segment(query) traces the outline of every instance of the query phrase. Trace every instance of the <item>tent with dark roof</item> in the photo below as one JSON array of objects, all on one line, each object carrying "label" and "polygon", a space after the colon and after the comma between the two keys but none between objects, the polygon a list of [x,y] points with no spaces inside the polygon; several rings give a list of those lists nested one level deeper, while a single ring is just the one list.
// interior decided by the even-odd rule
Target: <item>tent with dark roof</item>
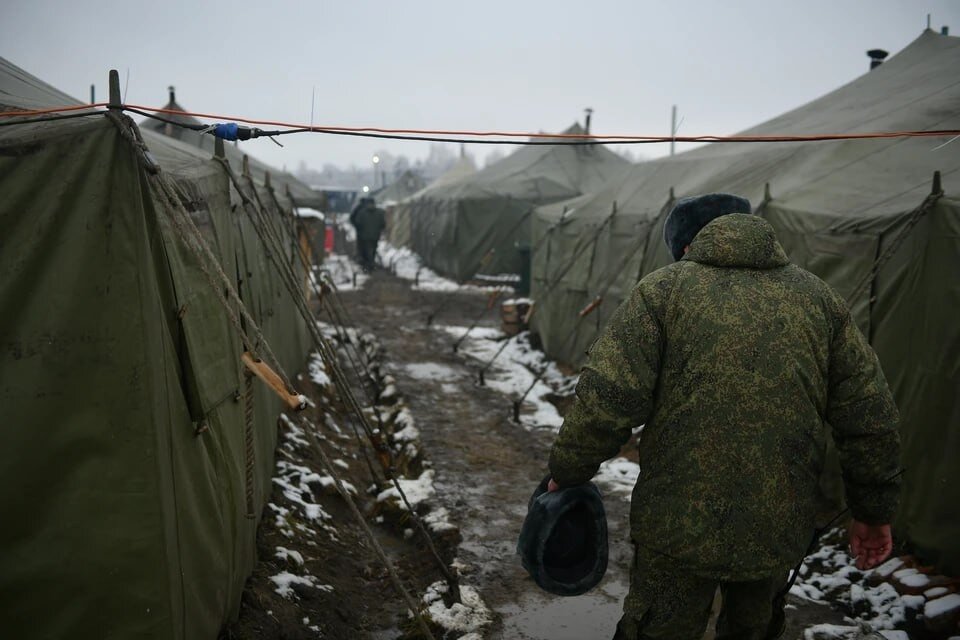
[{"label": "tent with dark roof", "polygon": [[[462,281],[474,276],[482,267],[485,273],[521,273],[521,257],[515,246],[529,244],[531,212],[535,206],[571,198],[591,191],[628,166],[629,162],[602,146],[541,145],[523,147],[505,158],[475,173],[456,179],[436,182],[397,207],[398,215],[408,219],[410,227],[409,243],[429,267],[443,275]],[[576,123],[563,133],[576,135],[585,131]],[[550,141],[539,137],[538,142]]]},{"label": "tent with dark roof", "polygon": [[[42,122],[6,119],[0,133],[0,320],[0,400],[4,446],[0,450],[0,506],[5,517],[0,538],[0,626],[8,637],[212,638],[238,613],[242,589],[255,561],[255,529],[271,489],[279,400],[243,372],[239,358],[245,346],[218,295],[225,283],[211,275],[215,259],[286,371],[302,367],[309,344],[306,329],[272,259],[302,266],[282,221],[292,212],[265,211],[258,228],[269,236],[288,239],[268,253],[240,197],[254,198],[246,177],[234,184],[222,163],[197,147],[143,129],[121,114],[99,114]],[[10,111],[81,104],[0,58],[0,109]],[[193,224],[216,257],[200,252]]]},{"label": "tent with dark roof", "polygon": [[[677,198],[723,190],[751,199],[755,213],[771,222],[791,260],[826,280],[847,299],[859,325],[879,355],[901,411],[905,474],[903,499],[895,527],[921,557],[954,574],[960,572],[960,468],[955,461],[960,457],[960,324],[955,320],[960,301],[960,150],[950,138],[900,137],[827,141],[714,144],[640,165],[587,196],[536,210],[533,237],[545,241],[533,257],[533,295],[537,302],[535,325],[550,356],[579,365],[589,345],[639,278],[672,261],[662,238],[663,219]],[[960,39],[927,31],[890,60],[833,92],[746,131],[740,135],[794,135],[937,130],[960,130]],[[577,313],[599,295],[605,298],[598,311],[582,319]]]}]

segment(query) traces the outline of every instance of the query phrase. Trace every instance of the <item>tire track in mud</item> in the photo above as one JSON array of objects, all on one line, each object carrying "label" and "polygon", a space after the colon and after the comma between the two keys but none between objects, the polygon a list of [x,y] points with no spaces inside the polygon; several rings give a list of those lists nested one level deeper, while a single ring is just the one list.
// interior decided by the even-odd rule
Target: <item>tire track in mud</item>
[{"label": "tire track in mud", "polygon": [[[605,499],[609,525],[610,559],[607,575],[596,589],[580,597],[562,598],[542,592],[523,570],[514,549],[530,494],[546,472],[547,453],[555,435],[553,429],[527,429],[510,421],[510,398],[474,383],[480,363],[470,362],[452,352],[453,339],[442,329],[426,327],[426,315],[445,301],[449,302],[434,323],[467,327],[486,303],[486,296],[478,292],[439,293],[410,291],[409,283],[383,272],[376,272],[361,290],[342,293],[342,300],[361,329],[375,333],[386,351],[384,360],[413,412],[425,455],[435,472],[436,502],[449,511],[451,521],[460,527],[463,540],[458,551],[463,583],[475,586],[499,619],[484,637],[518,639],[611,637],[627,586],[626,568],[630,558],[626,527],[628,503],[615,495]],[[491,312],[486,327],[496,324],[495,312]]]}]

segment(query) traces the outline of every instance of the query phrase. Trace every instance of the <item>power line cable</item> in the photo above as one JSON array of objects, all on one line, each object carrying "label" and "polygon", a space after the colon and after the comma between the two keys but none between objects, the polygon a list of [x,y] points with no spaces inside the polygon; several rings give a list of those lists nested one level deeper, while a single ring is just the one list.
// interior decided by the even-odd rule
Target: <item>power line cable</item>
[{"label": "power line cable", "polygon": [[[242,140],[259,137],[273,137],[295,133],[312,133],[385,139],[469,144],[571,146],[621,144],[625,145],[669,143],[673,142],[716,143],[806,142],[921,137],[960,137],[959,129],[911,130],[887,132],[835,133],[800,135],[741,135],[723,136],[715,135],[667,136],[611,134],[583,134],[561,133],[556,134],[525,132],[387,128],[379,127],[309,126],[295,123],[235,117],[134,105],[121,105],[121,109],[189,129],[214,134],[228,140]],[[59,107],[39,110],[0,112],[0,117],[32,116],[105,106],[107,102],[94,105]],[[211,126],[189,125],[157,114],[227,120],[231,121]],[[239,127],[236,122],[284,127],[268,131],[250,127]]]}]

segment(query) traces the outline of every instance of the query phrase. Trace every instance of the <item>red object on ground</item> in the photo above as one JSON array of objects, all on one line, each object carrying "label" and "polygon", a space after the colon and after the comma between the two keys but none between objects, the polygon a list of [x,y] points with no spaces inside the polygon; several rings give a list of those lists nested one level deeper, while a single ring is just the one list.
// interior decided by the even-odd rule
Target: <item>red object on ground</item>
[{"label": "red object on ground", "polygon": [[325,253],[332,253],[334,249],[334,230],[332,226],[326,226],[325,229],[324,245],[324,249]]}]

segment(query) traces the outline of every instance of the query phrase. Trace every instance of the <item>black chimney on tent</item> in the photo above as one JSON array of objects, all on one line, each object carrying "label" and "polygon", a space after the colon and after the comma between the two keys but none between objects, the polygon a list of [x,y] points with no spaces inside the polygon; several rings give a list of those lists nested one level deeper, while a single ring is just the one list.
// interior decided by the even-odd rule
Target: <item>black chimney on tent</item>
[{"label": "black chimney on tent", "polygon": [[889,55],[887,51],[880,49],[873,49],[866,52],[870,59],[870,68],[871,70],[882,64],[884,59]]},{"label": "black chimney on tent", "polygon": [[175,87],[171,85],[171,86],[168,87],[169,95],[169,103],[173,104],[175,101]]},{"label": "black chimney on tent", "polygon": [[585,134],[590,134],[591,122],[591,118],[593,109],[591,108],[585,108]]}]

